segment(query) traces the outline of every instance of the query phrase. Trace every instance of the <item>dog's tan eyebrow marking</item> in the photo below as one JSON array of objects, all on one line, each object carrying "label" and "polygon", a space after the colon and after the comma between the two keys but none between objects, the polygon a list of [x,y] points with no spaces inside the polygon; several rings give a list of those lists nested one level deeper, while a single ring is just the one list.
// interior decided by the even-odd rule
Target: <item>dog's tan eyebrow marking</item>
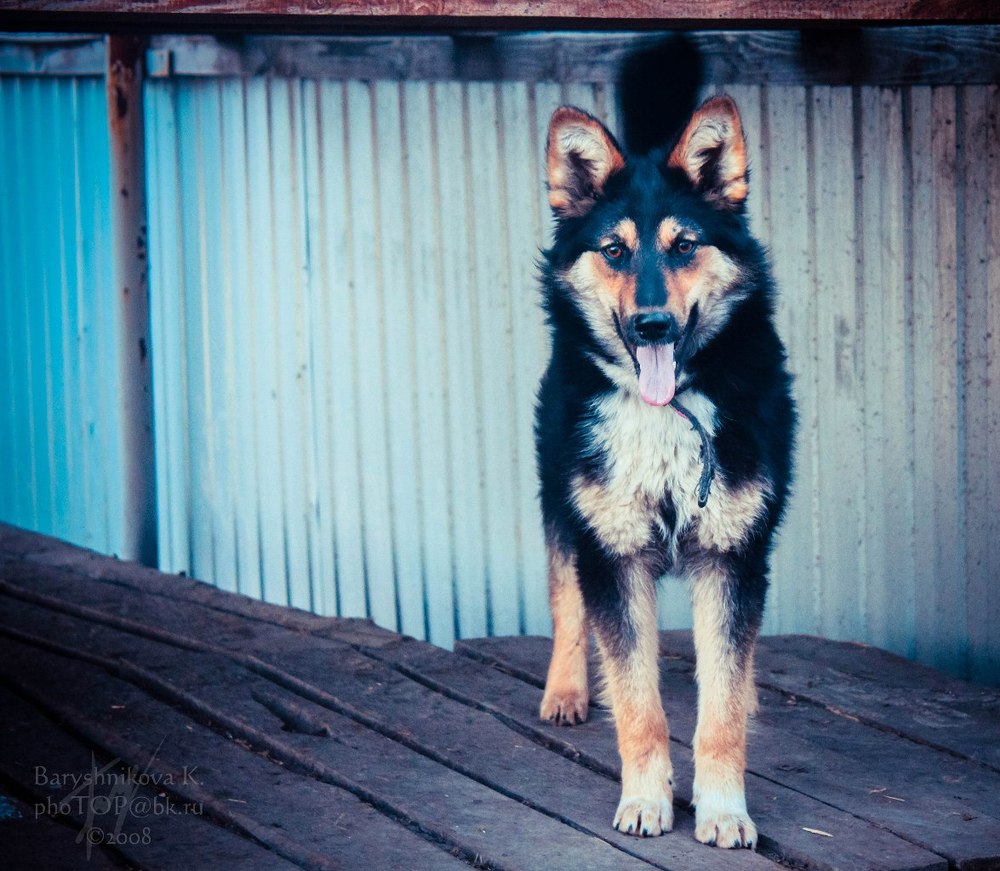
[{"label": "dog's tan eyebrow marking", "polygon": [[657,247],[659,251],[664,252],[670,250],[676,239],[682,230],[681,225],[673,218],[665,218],[660,224],[657,230]]},{"label": "dog's tan eyebrow marking", "polygon": [[605,234],[605,237],[617,237],[633,252],[637,249],[638,243],[638,230],[634,221],[630,218],[625,218],[620,221]]}]

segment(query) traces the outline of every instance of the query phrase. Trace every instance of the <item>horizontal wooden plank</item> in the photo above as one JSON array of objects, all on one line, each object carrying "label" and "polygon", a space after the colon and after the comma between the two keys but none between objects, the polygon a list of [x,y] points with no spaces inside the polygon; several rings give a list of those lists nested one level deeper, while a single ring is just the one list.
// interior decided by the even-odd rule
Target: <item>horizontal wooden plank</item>
[{"label": "horizontal wooden plank", "polygon": [[[943,855],[960,868],[983,862],[1000,862],[1000,827],[995,796],[1000,793],[1000,781],[994,773],[967,761],[806,704],[796,704],[794,699],[762,688],[760,692],[761,710],[752,725],[748,754],[748,769],[770,780],[777,781],[890,830],[911,842]],[[689,743],[693,737],[696,702],[693,662],[679,656],[661,661],[665,705],[674,737]],[[525,644],[526,639],[484,639],[460,644],[460,649],[510,666],[539,680],[544,677],[550,643],[545,638]]]},{"label": "horizontal wooden plank", "polygon": [[[622,860],[676,868],[692,867],[682,850],[700,848],[686,837],[695,703],[690,651],[681,644],[663,660],[665,704],[672,721],[679,804],[677,837],[618,846],[607,822],[617,796],[617,752],[608,713],[597,708],[590,723],[572,730],[539,723],[536,715],[550,642],[542,638],[491,640],[461,647],[477,652],[475,661],[351,621],[332,620],[256,604],[183,578],[164,576],[110,559],[0,528],[0,586],[6,635],[16,640],[25,627],[44,626],[45,638],[28,639],[33,648],[71,656],[124,680],[138,692],[167,702],[183,716],[206,722],[298,773],[378,805],[394,826],[403,820],[466,855],[496,856],[497,831],[472,820],[485,806],[490,824],[511,805],[530,815],[519,822],[537,832],[553,825],[581,836]],[[943,853],[959,868],[997,860],[982,853],[999,840],[994,798],[1000,778],[982,766],[859,723],[783,692],[765,689],[750,748],[749,796],[767,857],[823,868],[944,868]],[[504,852],[496,867],[516,866],[528,855],[544,855],[546,845],[535,844],[514,858]],[[32,674],[27,656],[18,666],[2,660],[8,681]],[[512,676],[482,662],[491,657],[519,676]],[[661,844],[681,853],[640,852]],[[21,690],[38,694],[40,682],[30,680]],[[436,785],[436,793],[414,785],[413,779]],[[64,687],[50,703],[73,696]],[[834,838],[819,837],[807,829],[830,831]]]},{"label": "horizontal wooden plank", "polygon": [[[631,838],[613,831],[610,824],[617,800],[617,788],[603,776],[542,748],[488,714],[442,695],[340,642],[306,636],[266,624],[251,631],[242,621],[198,606],[164,607],[163,602],[150,602],[155,612],[155,626],[118,616],[119,626],[166,640],[166,631],[185,632],[172,640],[189,648],[197,645],[190,633],[208,634],[219,643],[278,666],[286,682],[293,681],[296,693],[312,702],[346,712],[384,734],[501,793],[610,844],[623,853],[617,863],[632,855],[658,867],[697,867],[707,871],[740,868],[764,871],[773,864],[751,853],[734,861],[717,852],[708,854],[693,840],[693,817],[682,812],[678,819],[678,837],[663,842]],[[171,655],[162,645],[120,636],[117,632],[49,612],[45,622],[63,638],[73,638],[86,630],[89,650],[136,651],[127,659],[155,665],[158,673],[184,671],[184,681],[200,697],[196,675],[202,673],[200,666],[171,664]],[[249,676],[224,682],[250,694],[282,720],[285,728],[321,735],[324,720],[295,700]],[[65,610],[111,622],[124,605],[120,590],[99,588],[95,597],[93,587],[87,599],[99,608],[100,614],[64,601]],[[41,611],[33,618],[23,601],[13,601],[7,618],[20,624],[39,622]],[[470,663],[436,648],[411,641],[404,644],[436,651],[467,667]],[[128,612],[147,611],[133,595],[127,603]],[[610,752],[614,746],[614,736],[607,723],[603,734]],[[240,700],[229,700],[226,710],[239,710]],[[67,598],[80,588],[62,588]],[[217,671],[210,681],[214,684],[222,681]],[[579,795],[593,796],[593,800],[579,802]]]},{"label": "horizontal wooden plank", "polygon": [[[0,523],[0,568],[18,560],[27,560],[36,565],[62,570],[64,578],[76,577],[96,580],[120,587],[122,591],[133,591],[160,597],[146,602],[155,615],[157,607],[166,609],[177,608],[176,602],[194,601],[211,609],[299,631],[327,633],[351,643],[373,646],[399,639],[397,634],[377,626],[369,619],[324,617],[297,608],[277,606],[237,593],[224,592],[210,585],[183,575],[172,575],[82,548],[68,545],[58,539],[33,533]],[[16,573],[10,566],[7,572]]]},{"label": "horizontal wooden plank", "polygon": [[[875,727],[970,759],[1000,772],[1000,690],[967,682],[872,646],[799,635],[761,637],[756,658],[757,682],[829,708],[838,715],[855,717]],[[694,662],[694,651],[689,632],[661,632],[661,655],[685,658]]]},{"label": "horizontal wooden plank", "polygon": [[599,20],[605,27],[609,18],[654,23],[745,21],[760,20],[791,23],[806,21],[840,22],[881,21],[900,19],[923,21],[986,21],[996,16],[995,6],[987,0],[812,0],[661,0],[471,0],[379,0],[363,3],[352,0],[329,0],[325,2],[304,2],[300,0],[163,0],[155,3],[144,0],[19,0],[13,7],[22,14],[92,16],[126,16],[134,20],[168,21],[170,16],[227,18],[250,22],[258,17],[303,19],[327,24],[378,23],[385,27],[426,22],[438,25],[498,21],[524,24],[554,22],[582,23]]},{"label": "horizontal wooden plank", "polygon": [[[142,759],[116,761],[93,744],[82,741],[9,689],[0,686],[0,708],[4,713],[0,736],[0,777],[15,784],[25,798],[20,821],[0,821],[4,867],[74,871],[78,869],[145,868],[182,868],[183,857],[197,855],[204,865],[222,868],[252,867],[264,871],[291,871],[300,867],[259,844],[213,822],[202,812],[158,795],[159,789],[127,777],[126,764],[138,764],[143,771],[150,755],[164,735],[161,731]],[[94,826],[116,843],[117,858],[98,844],[88,853],[85,830]],[[92,796],[88,788],[80,793],[73,783],[93,772],[95,765],[100,776]],[[114,805],[104,799],[114,794],[128,799],[128,813],[125,805]],[[66,814],[57,816],[61,824],[52,823],[49,807],[62,807]],[[11,822],[18,822],[19,831],[14,831]]]},{"label": "horizontal wooden plank", "polygon": [[[788,788],[778,780],[768,781],[750,772],[747,777],[751,811],[761,833],[760,849],[783,863],[826,869],[853,867],[872,869],[942,868],[947,864],[943,858],[859,819],[852,814]],[[462,667],[446,661],[438,652],[410,647],[401,663],[408,673],[416,673],[444,691],[465,693],[469,699],[484,698],[482,705],[548,741],[552,747],[592,767],[618,769],[618,758],[608,713],[594,708],[587,723],[569,729],[537,721],[541,679],[536,672],[528,682],[505,671],[531,675],[538,650],[548,656],[545,639],[518,639],[529,643],[515,656],[496,658],[479,646],[460,642],[458,648],[476,660],[489,660],[494,666],[492,675],[478,667]],[[690,742],[680,741],[673,727],[671,752],[677,785],[675,795],[689,803],[693,769]],[[398,657],[403,649],[389,646],[377,652],[381,658]],[[807,827],[836,833],[835,840],[811,834]]]},{"label": "horizontal wooden plank", "polygon": [[910,739],[962,755],[1000,771],[1000,690],[963,681],[874,647],[805,636],[782,636],[762,639],[757,660],[759,681],[824,705]]},{"label": "horizontal wooden plank", "polygon": [[[350,689],[353,678],[334,665],[342,656],[310,650],[321,645],[318,639],[303,638],[270,624],[253,626],[210,607],[197,607],[168,595],[140,597],[129,591],[121,577],[127,565],[106,561],[120,576],[114,583],[80,585],[66,569],[32,564],[33,581],[31,595],[100,621],[152,637],[171,630],[210,635],[213,643],[274,657],[285,666],[311,660],[314,672],[325,667],[327,688],[334,680],[338,695]],[[758,795],[767,795],[768,810],[757,816],[774,854],[821,867],[837,867],[837,857],[854,856],[856,864],[872,868],[939,868],[940,859],[841,812],[789,790],[754,778],[760,786]],[[444,679],[461,683],[469,671],[478,672],[479,705],[522,731],[538,726],[530,735],[563,755],[580,757],[579,748],[563,748],[558,741],[568,734],[575,743],[589,738],[591,745],[582,747],[584,764],[607,777],[617,777],[617,758],[613,731],[606,715],[577,730],[561,730],[534,722],[541,693],[519,681],[507,681],[507,687],[482,684],[483,675],[504,678],[498,673],[427,645],[410,642],[406,644],[379,644],[367,650],[409,670],[415,659],[440,657],[435,666],[446,674],[451,666],[461,673]],[[584,826],[603,828],[604,836],[614,836],[605,820],[617,797],[617,786],[608,783],[603,790],[591,787],[596,796],[584,815],[547,798],[556,811]],[[366,668],[349,702],[339,699],[342,707],[360,716],[365,692],[373,696],[365,710],[377,704],[383,686],[393,686],[393,681]],[[836,845],[804,831],[796,821],[805,818],[815,827],[825,827],[845,837],[854,832],[848,849],[840,839]],[[674,838],[652,852],[678,860],[690,849],[700,850],[693,840]],[[679,795],[686,798],[691,776],[690,750],[679,747],[674,758],[682,785]],[[165,592],[185,596],[191,591],[184,585],[166,587]],[[678,816],[679,835],[690,825],[690,815]],[[100,558],[85,562],[94,573]],[[522,770],[514,780],[528,781]],[[53,558],[53,554],[36,554],[36,558]],[[430,726],[440,728],[438,715]],[[241,681],[234,679],[226,683],[239,686]],[[152,652],[142,658],[150,662]]]},{"label": "horizontal wooden plank", "polygon": [[0,74],[91,76],[104,75],[105,63],[104,37],[100,35],[53,34],[37,35],[1,34],[0,39]]},{"label": "horizontal wooden plank", "polygon": [[[625,57],[663,43],[663,33],[559,33],[386,36],[266,36],[246,34],[234,40],[202,35],[153,35],[147,57],[147,71],[154,76],[294,76],[343,80],[425,80],[537,81],[617,83]],[[880,85],[992,83],[1000,79],[1000,27],[991,24],[794,31],[693,31],[683,35],[698,60],[704,82],[721,85],[756,84],[876,84]],[[104,67],[103,37],[45,35],[34,38],[14,34],[0,37],[0,73],[102,75]]]},{"label": "horizontal wooden plank", "polygon": [[[323,693],[325,708],[222,656],[178,648],[55,614],[49,630],[61,640],[57,645],[36,637],[30,652],[21,650],[25,639],[8,627],[1,673],[12,679],[40,667],[60,671],[60,678],[45,685],[32,680],[30,692],[72,720],[81,731],[115,704],[124,706],[118,729],[128,731],[134,715],[165,730],[164,716],[144,713],[154,702],[145,695],[151,692],[187,717],[203,720],[278,764],[263,771],[292,769],[304,794],[297,805],[285,796],[281,840],[273,846],[322,868],[324,863],[305,854],[345,861],[347,867],[413,867],[415,860],[382,858],[368,846],[351,860],[335,844],[302,842],[309,831],[317,838],[316,815],[337,819],[339,813],[325,807],[330,786],[348,790],[403,824],[429,834],[432,840],[497,870],[557,866],[563,861],[581,867],[608,869],[648,865],[591,836],[509,798],[365,725],[351,706]],[[212,772],[203,783],[231,793],[224,773],[237,770],[236,762],[221,763],[219,746],[190,747],[190,762]],[[19,625],[34,622],[18,602],[3,618]],[[287,630],[264,626],[275,642],[296,640]],[[383,830],[377,836],[394,850],[411,848]],[[247,774],[239,797],[259,792],[253,777]],[[122,755],[127,752],[105,735],[106,750]],[[95,665],[121,676],[122,680],[90,673]],[[269,783],[258,786],[278,802],[276,788]],[[445,858],[432,856],[422,867],[433,868]],[[47,649],[57,652],[61,662],[56,665]],[[353,717],[334,712],[331,707],[351,711]],[[312,778],[303,786],[301,776]]]},{"label": "horizontal wooden plank", "polygon": [[[5,655],[0,672],[39,707],[62,720],[102,750],[149,776],[181,806],[194,805],[194,810],[257,841],[301,867],[331,871],[345,867],[420,867],[427,871],[464,866],[445,851],[378,812],[369,802],[297,763],[294,752],[275,762],[260,744],[254,744],[243,731],[227,732],[207,704],[197,713],[215,727],[214,731],[192,719],[181,698],[154,699],[134,681],[135,671],[123,662],[117,667],[122,679],[108,674],[102,664],[79,659],[71,645],[41,645],[5,638],[3,644]],[[215,663],[190,662],[190,682],[210,682]],[[255,702],[257,722],[265,720],[280,733],[283,723]],[[51,671],[55,676],[49,682],[23,680],[33,673]],[[171,867],[190,867],[191,854]],[[316,819],[329,820],[329,825],[315,826]],[[150,810],[150,829],[158,815]],[[156,664],[169,671],[166,658]],[[295,742],[291,731],[285,744]],[[171,686],[161,679],[160,690]]]},{"label": "horizontal wooden plank", "polygon": [[[662,34],[510,34],[365,38],[361,37],[247,37],[236,43],[207,37],[155,37],[151,43],[158,67],[175,75],[284,75],[344,79],[537,81],[616,83],[627,56],[664,43]],[[701,67],[703,81],[714,84],[912,84],[992,82],[1000,78],[1000,27],[965,26],[924,28],[908,27],[796,32],[767,31],[691,32],[684,37]]]}]

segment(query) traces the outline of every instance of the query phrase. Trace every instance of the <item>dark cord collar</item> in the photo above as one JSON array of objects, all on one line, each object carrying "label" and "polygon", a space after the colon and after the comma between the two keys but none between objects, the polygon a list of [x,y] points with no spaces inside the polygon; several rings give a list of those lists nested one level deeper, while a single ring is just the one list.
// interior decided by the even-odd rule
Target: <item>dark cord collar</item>
[{"label": "dark cord collar", "polygon": [[707,504],[712,483],[716,473],[717,460],[713,444],[707,432],[698,420],[685,406],[680,403],[675,395],[669,404],[677,413],[688,421],[701,439],[701,453],[702,471],[699,480],[697,494],[699,507],[704,508]]}]

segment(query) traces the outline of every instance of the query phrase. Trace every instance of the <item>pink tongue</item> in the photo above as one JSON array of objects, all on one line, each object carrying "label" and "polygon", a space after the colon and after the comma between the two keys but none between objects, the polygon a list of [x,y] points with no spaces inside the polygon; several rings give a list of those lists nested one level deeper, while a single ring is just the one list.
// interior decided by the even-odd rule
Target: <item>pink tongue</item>
[{"label": "pink tongue", "polygon": [[644,401],[651,405],[658,406],[668,405],[675,393],[674,348],[673,344],[641,345],[636,350],[636,355],[639,366],[639,386],[641,395]]}]

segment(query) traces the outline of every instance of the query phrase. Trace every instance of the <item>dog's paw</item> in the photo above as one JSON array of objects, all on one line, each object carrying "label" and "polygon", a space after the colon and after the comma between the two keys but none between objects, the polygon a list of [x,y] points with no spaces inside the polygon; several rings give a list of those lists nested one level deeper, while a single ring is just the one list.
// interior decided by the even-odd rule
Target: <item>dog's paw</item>
[{"label": "dog's paw", "polygon": [[623,833],[643,837],[658,836],[673,829],[674,813],[671,798],[666,793],[656,797],[634,796],[622,796],[614,820],[614,828]]},{"label": "dog's paw", "polygon": [[574,725],[586,722],[588,715],[588,695],[586,691],[572,690],[546,690],[540,708],[540,720],[549,721],[557,725]]},{"label": "dog's paw", "polygon": [[757,842],[758,834],[754,823],[746,812],[737,812],[719,811],[714,813],[704,812],[699,807],[696,811],[695,839],[705,844],[722,848],[754,848]]}]

